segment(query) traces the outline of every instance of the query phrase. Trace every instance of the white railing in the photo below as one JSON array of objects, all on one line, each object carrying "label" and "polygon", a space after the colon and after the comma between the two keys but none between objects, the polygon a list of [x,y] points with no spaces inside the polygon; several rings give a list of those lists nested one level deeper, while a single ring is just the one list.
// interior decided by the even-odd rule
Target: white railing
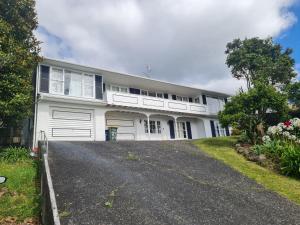
[{"label": "white railing", "polygon": [[106,91],[106,97],[107,103],[111,105],[115,105],[131,107],[150,109],[168,111],[181,112],[193,114],[208,114],[208,109],[206,105],[195,103],[186,102],[160,98],[153,97],[133,94],[116,92],[110,91]]}]

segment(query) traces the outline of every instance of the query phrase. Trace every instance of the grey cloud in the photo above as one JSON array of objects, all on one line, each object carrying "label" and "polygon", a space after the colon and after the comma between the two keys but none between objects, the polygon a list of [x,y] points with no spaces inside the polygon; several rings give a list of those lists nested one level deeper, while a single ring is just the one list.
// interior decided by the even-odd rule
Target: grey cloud
[{"label": "grey cloud", "polygon": [[[225,1],[211,0],[154,0],[148,1],[122,0],[102,1],[92,0],[88,1],[78,0],[55,0],[49,1],[37,0],[37,9],[40,25],[52,34],[62,39],[72,49],[72,61],[105,68],[136,74],[143,74],[146,70],[146,65],[151,64],[151,77],[169,81],[209,88],[219,90],[222,82],[228,84],[223,90],[230,93],[234,92],[240,83],[233,81],[225,64],[225,57],[224,52],[226,43],[237,37],[243,38],[256,36],[263,37],[279,35],[285,29],[295,23],[295,17],[288,10],[294,1],[286,0],[246,0],[242,1],[230,0]],[[51,46],[51,51],[46,48],[42,50],[44,55],[54,54],[55,46]],[[44,41],[47,46],[47,38],[43,35],[39,35]]]}]

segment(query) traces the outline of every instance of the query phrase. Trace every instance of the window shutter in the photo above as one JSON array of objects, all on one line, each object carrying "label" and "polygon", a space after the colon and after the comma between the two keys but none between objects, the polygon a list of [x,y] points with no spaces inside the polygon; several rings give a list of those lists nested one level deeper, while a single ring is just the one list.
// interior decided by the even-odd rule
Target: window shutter
[{"label": "window shutter", "polygon": [[212,137],[216,137],[216,132],[214,122],[213,120],[210,120],[211,130],[212,133]]},{"label": "window shutter", "polygon": [[176,95],[172,95],[172,100],[176,100]]},{"label": "window shutter", "polygon": [[193,100],[190,96],[189,98],[189,102],[193,102]]},{"label": "window shutter", "polygon": [[207,105],[206,95],[202,95],[202,101],[204,105]]},{"label": "window shutter", "polygon": [[226,136],[230,136],[229,127],[227,125],[225,128]]},{"label": "window shutter", "polygon": [[107,91],[106,90],[106,86],[104,82],[103,84],[103,92]]},{"label": "window shutter", "polygon": [[95,75],[95,95],[96,99],[101,99],[102,101],[103,97],[103,87],[102,80],[102,76],[98,75]]},{"label": "window shutter", "polygon": [[168,99],[168,93],[164,93],[164,98],[167,99]]},{"label": "window shutter", "polygon": [[50,70],[49,66],[47,66],[41,65],[40,68],[40,92],[49,93],[49,74]]}]

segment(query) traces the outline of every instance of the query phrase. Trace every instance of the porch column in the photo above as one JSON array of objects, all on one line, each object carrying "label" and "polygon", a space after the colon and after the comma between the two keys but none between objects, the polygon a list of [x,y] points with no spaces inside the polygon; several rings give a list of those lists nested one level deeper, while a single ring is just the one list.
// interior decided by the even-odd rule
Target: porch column
[{"label": "porch column", "polygon": [[150,115],[147,115],[147,119],[148,133],[148,138],[150,141]]},{"label": "porch column", "polygon": [[175,129],[175,139],[178,139],[178,128],[177,121],[177,117],[174,117]]}]

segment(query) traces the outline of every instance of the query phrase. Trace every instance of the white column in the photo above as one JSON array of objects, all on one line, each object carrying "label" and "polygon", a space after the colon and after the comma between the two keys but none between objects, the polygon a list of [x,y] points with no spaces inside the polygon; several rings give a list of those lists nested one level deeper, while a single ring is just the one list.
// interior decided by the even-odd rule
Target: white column
[{"label": "white column", "polygon": [[175,139],[179,138],[178,137],[178,128],[177,121],[177,117],[174,117],[175,129]]},{"label": "white column", "polygon": [[147,119],[148,133],[148,138],[150,141],[150,115],[147,115]]}]

